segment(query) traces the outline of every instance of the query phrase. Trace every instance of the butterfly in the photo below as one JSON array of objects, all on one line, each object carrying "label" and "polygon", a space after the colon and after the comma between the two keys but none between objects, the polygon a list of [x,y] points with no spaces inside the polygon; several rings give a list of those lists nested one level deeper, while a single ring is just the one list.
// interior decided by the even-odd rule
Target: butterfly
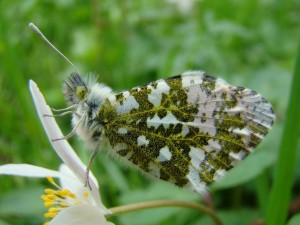
[{"label": "butterfly", "polygon": [[212,77],[201,71],[189,71],[179,75],[159,80],[118,93],[113,92],[112,89],[101,83],[97,83],[94,77],[83,78],[79,73],[72,73],[64,83],[63,88],[64,97],[73,110],[72,119],[73,129],[86,144],[94,150],[90,162],[102,146],[106,146],[110,155],[117,158],[147,174],[162,180],[170,182],[180,187],[186,187],[198,193],[204,192],[210,184],[218,180],[254,150],[272,127],[275,117],[271,104],[256,92],[247,88],[230,85],[222,79]]}]

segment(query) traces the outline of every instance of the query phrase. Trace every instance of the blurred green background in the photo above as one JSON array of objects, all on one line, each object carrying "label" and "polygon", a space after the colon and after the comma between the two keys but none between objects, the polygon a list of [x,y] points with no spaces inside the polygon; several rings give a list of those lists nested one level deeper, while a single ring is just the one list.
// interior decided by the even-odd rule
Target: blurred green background
[{"label": "blurred green background", "polygon": [[[119,91],[190,70],[201,69],[212,75],[222,77],[230,83],[251,88],[262,94],[274,107],[277,119],[273,129],[254,154],[249,157],[218,184],[213,187],[211,194],[212,203],[224,224],[233,225],[253,224],[262,220],[265,216],[269,191],[274,177],[274,166],[282,130],[299,36],[300,14],[300,2],[295,0],[287,1],[265,0],[225,0],[221,1],[205,0],[165,0],[137,1],[115,0],[74,1],[0,0],[0,9],[0,164],[17,163],[27,163],[54,169],[58,168],[60,161],[50,146],[37,117],[28,89],[28,80],[32,79],[38,84],[48,103],[55,108],[62,108],[66,106],[61,91],[62,82],[74,69],[49,47],[35,34],[28,27],[28,23],[33,22],[41,29],[51,42],[69,58],[83,74],[97,73],[100,81]],[[201,202],[201,197],[163,182],[146,178],[136,171],[125,167],[115,160],[110,159],[105,153],[99,153],[91,168],[99,180],[102,197],[107,208],[140,201],[159,199],[181,199]],[[0,225],[11,224],[41,224],[44,220],[42,214],[46,211],[39,196],[49,184],[45,180],[14,177],[0,176]],[[174,224],[212,224],[210,218],[190,209],[169,208],[136,212],[111,218],[114,223],[123,225]],[[76,137],[69,140],[82,159],[87,162],[90,153]],[[295,174],[295,179],[292,196],[292,204],[299,202],[300,189],[299,168]],[[66,135],[70,130],[70,116],[56,119]],[[298,153],[297,165],[300,161]]]}]

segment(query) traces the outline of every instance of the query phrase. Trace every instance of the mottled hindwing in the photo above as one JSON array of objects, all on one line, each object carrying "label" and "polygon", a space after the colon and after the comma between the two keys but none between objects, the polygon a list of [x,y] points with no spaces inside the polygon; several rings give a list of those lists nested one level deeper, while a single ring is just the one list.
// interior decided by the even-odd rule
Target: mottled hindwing
[{"label": "mottled hindwing", "polygon": [[168,181],[180,186],[189,187],[198,193],[204,191],[208,185],[215,181],[250,153],[266,135],[271,127],[275,117],[271,105],[259,94],[247,88],[233,86],[228,84],[222,79],[211,77],[200,71],[185,72],[181,75],[160,80],[119,93],[104,101],[99,110],[97,118],[103,125],[104,132],[114,152],[126,160],[135,165],[143,171],[160,179]]}]

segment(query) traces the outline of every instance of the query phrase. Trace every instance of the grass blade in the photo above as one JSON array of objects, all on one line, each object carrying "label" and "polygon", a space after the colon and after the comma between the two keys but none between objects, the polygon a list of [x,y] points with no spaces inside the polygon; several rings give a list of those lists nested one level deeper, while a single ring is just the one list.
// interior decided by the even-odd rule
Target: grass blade
[{"label": "grass blade", "polygon": [[291,191],[293,180],[293,176],[295,168],[296,153],[297,147],[297,142],[299,138],[300,124],[300,106],[299,102],[300,96],[300,46],[299,44],[298,53],[294,74],[292,80],[289,102],[286,115],[286,121],[284,127],[283,134],[279,150],[278,160],[276,168],[276,175],[269,199],[266,219],[267,225],[284,225],[287,217],[289,203],[291,195]]}]

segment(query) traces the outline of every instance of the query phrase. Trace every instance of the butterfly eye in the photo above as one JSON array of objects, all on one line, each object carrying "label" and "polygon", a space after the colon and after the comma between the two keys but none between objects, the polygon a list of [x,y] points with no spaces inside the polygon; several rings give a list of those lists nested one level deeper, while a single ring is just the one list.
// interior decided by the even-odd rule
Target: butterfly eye
[{"label": "butterfly eye", "polygon": [[87,87],[81,86],[77,86],[76,89],[76,93],[75,93],[77,98],[80,100],[85,100],[87,96],[88,92],[89,91],[85,88]]}]

